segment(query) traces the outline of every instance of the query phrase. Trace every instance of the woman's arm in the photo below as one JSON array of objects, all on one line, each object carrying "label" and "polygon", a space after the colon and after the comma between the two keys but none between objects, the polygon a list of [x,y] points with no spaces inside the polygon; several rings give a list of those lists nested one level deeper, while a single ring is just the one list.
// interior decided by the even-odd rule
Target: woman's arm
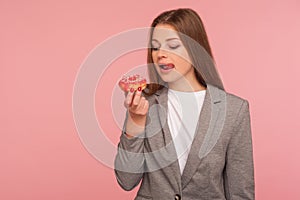
[{"label": "woman's arm", "polygon": [[236,121],[234,134],[230,140],[227,152],[226,159],[226,164],[224,172],[224,183],[225,189],[226,199],[231,200],[254,200],[255,198],[254,170],[253,155],[252,139],[250,117],[249,108],[249,104],[247,100],[244,100],[239,113]]},{"label": "woman's arm", "polygon": [[135,94],[131,92],[127,96],[124,104],[128,109],[126,113],[126,117],[124,125],[118,146],[118,150],[117,154],[115,158],[115,174],[118,182],[121,187],[125,190],[131,190],[137,185],[138,185],[143,176],[144,170],[145,172],[144,143],[145,127],[147,115],[149,104],[145,98],[141,96],[141,91],[137,91]]}]

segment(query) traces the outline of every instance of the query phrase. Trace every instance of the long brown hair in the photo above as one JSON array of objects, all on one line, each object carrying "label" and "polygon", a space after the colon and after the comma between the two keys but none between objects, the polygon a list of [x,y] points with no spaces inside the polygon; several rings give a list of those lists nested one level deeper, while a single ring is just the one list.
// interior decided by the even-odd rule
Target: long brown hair
[{"label": "long brown hair", "polygon": [[151,84],[148,85],[146,94],[150,95],[154,93],[158,90],[162,89],[165,82],[161,79],[154,66],[152,57],[152,53],[151,42],[154,29],[158,24],[167,24],[173,26],[178,33],[181,40],[184,46],[185,46],[192,61],[192,64],[195,69],[196,77],[200,84],[206,87],[208,83],[213,85],[219,88],[224,90],[223,84],[217,71],[215,66],[215,62],[213,56],[205,29],[201,19],[197,13],[193,10],[189,8],[180,8],[175,10],[166,11],[162,13],[154,19],[151,25],[152,28],[150,30],[147,56],[148,70],[149,77]]}]

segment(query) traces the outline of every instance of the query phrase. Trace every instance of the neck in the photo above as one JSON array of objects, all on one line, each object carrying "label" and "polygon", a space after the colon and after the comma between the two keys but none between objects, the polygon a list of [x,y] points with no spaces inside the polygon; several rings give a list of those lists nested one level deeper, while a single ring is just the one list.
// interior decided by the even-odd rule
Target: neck
[{"label": "neck", "polygon": [[168,85],[169,88],[173,90],[185,92],[195,92],[203,90],[207,89],[206,88],[206,87],[199,83],[194,73],[189,77],[184,77],[184,76],[177,80],[173,82],[169,82]]}]

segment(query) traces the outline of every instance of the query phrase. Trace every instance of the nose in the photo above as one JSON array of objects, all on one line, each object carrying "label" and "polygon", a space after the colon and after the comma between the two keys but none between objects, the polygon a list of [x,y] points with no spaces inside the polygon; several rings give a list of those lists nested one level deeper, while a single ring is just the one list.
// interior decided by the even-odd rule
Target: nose
[{"label": "nose", "polygon": [[168,56],[168,55],[167,51],[163,49],[159,49],[157,52],[157,55],[158,59],[165,58],[169,57]]}]

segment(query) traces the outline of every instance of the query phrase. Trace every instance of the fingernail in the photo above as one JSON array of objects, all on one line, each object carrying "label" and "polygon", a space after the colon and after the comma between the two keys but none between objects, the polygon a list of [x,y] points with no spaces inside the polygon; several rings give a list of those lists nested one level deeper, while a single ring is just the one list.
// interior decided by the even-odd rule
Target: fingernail
[{"label": "fingernail", "polygon": [[132,94],[134,92],[134,88],[131,88],[130,91]]},{"label": "fingernail", "polygon": [[141,91],[141,87],[138,87],[138,91]]}]

